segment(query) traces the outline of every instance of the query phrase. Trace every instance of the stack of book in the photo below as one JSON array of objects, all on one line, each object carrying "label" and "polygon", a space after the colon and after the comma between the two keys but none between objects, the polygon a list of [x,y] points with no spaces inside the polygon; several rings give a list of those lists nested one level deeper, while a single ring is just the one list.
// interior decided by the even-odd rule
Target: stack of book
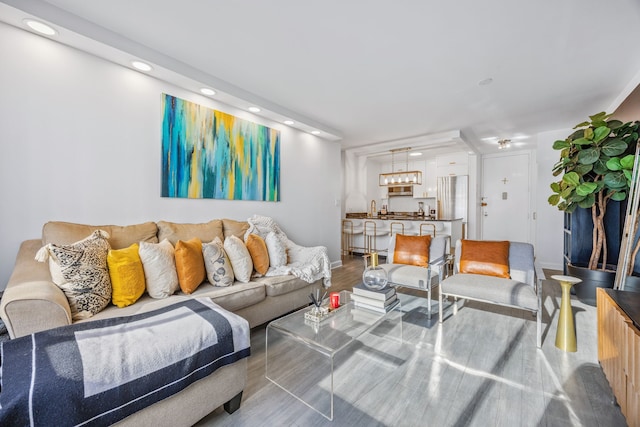
[{"label": "stack of book", "polygon": [[396,293],[396,289],[393,287],[386,287],[380,290],[374,290],[368,288],[361,283],[353,287],[353,291],[351,298],[356,308],[362,308],[382,313],[390,312],[398,303],[398,299]]}]

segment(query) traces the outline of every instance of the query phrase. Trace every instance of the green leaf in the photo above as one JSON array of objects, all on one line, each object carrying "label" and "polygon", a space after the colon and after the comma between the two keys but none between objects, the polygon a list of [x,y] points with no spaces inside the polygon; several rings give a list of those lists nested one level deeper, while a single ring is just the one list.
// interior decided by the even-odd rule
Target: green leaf
[{"label": "green leaf", "polygon": [[574,172],[569,172],[562,177],[562,181],[563,181],[570,185],[576,188],[579,184],[579,180],[580,178],[578,174]]},{"label": "green leaf", "polygon": [[603,153],[608,156],[616,156],[622,154],[628,148],[628,144],[620,139],[616,138],[612,138],[602,144],[601,147]]},{"label": "green leaf", "polygon": [[551,205],[555,206],[559,203],[560,199],[560,198],[558,194],[553,194],[555,195],[551,195],[548,199],[548,203]]},{"label": "green leaf", "polygon": [[580,205],[578,204],[573,203],[568,205],[563,210],[569,213],[573,213],[577,208]]},{"label": "green leaf", "polygon": [[580,196],[575,193],[574,192],[567,200],[570,202],[579,202],[585,199],[587,197],[585,196]]},{"label": "green leaf", "polygon": [[615,130],[620,128],[623,124],[624,123],[620,121],[614,119],[607,122],[607,126],[612,130]]},{"label": "green leaf", "polygon": [[620,159],[620,163],[622,168],[632,170],[635,158],[635,155],[630,154]]},{"label": "green leaf", "polygon": [[625,200],[627,195],[626,192],[615,192],[614,194],[613,192],[611,199],[615,201],[621,201]]},{"label": "green leaf", "polygon": [[592,128],[588,128],[584,130],[584,138],[590,140],[590,141],[593,140],[594,136],[594,132]]},{"label": "green leaf", "polygon": [[585,137],[581,138],[579,138],[573,141],[572,140],[573,144],[578,145],[588,145],[592,144],[592,141],[589,140]]},{"label": "green leaf", "polygon": [[576,129],[581,128],[587,126],[589,126],[591,123],[587,121],[581,123],[576,125],[573,129]]},{"label": "green leaf", "polygon": [[622,166],[618,157],[614,157],[608,160],[606,164],[607,168],[612,171],[617,171],[622,170]]},{"label": "green leaf", "polygon": [[550,184],[550,186],[551,190],[555,193],[559,193],[560,191],[560,184],[558,182],[554,182]]},{"label": "green leaf", "polygon": [[583,176],[590,172],[593,168],[593,166],[592,164],[584,165],[580,164],[575,167],[574,170],[577,173],[581,176]]},{"label": "green leaf", "polygon": [[611,129],[606,126],[600,126],[595,129],[594,134],[593,142],[597,144],[603,140],[611,133]]},{"label": "green leaf", "polygon": [[627,179],[629,181],[631,181],[632,177],[632,171],[628,169],[625,169],[622,171],[624,175]]},{"label": "green leaf", "polygon": [[573,192],[574,191],[574,187],[569,187],[565,189],[558,195],[563,199],[568,199]]},{"label": "green leaf", "polygon": [[581,196],[586,196],[594,192],[597,188],[598,187],[596,183],[590,182],[586,182],[581,184],[576,188],[576,194],[580,195]]},{"label": "green leaf", "polygon": [[589,148],[578,153],[578,159],[579,163],[584,164],[592,164],[596,162],[599,158],[600,157],[600,153],[598,149],[594,148]]},{"label": "green leaf", "polygon": [[589,117],[592,122],[597,121],[602,121],[607,119],[610,115],[607,115],[607,113],[603,111]]},{"label": "green leaf", "polygon": [[593,164],[593,170],[596,174],[601,175],[607,173],[609,170],[606,164],[610,158],[607,156],[601,155],[597,162]]},{"label": "green leaf", "polygon": [[595,195],[593,194],[589,194],[585,199],[580,202],[578,202],[578,206],[580,206],[582,208],[590,208],[595,202]]},{"label": "green leaf", "polygon": [[627,185],[627,180],[623,172],[612,172],[608,173],[604,176],[603,181],[609,188],[616,189],[625,188]]},{"label": "green leaf", "polygon": [[570,143],[565,140],[558,140],[553,143],[553,149],[558,150],[559,150],[570,147]]}]

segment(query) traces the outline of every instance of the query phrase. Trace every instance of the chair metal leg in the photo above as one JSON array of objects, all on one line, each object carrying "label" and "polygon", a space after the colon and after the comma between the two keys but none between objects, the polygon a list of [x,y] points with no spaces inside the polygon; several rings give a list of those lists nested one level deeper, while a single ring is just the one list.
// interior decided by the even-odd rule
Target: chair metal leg
[{"label": "chair metal leg", "polygon": [[432,316],[431,299],[431,292],[432,292],[430,284],[428,284],[428,319],[430,320]]},{"label": "chair metal leg", "polygon": [[439,293],[439,323],[442,323],[443,321],[443,299],[442,288],[440,288]]},{"label": "chair metal leg", "polygon": [[454,297],[453,310],[453,315],[457,315],[458,307],[458,298],[456,297]]}]

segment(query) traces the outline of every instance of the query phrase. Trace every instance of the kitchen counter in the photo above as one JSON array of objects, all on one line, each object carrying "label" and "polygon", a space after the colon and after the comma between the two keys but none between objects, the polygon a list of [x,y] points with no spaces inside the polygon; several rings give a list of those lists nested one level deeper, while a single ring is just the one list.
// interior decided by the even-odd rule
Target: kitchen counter
[{"label": "kitchen counter", "polygon": [[461,220],[460,218],[447,219],[441,218],[437,218],[430,216],[423,216],[401,215],[389,214],[391,215],[379,215],[375,217],[370,217],[365,213],[347,213],[344,219],[352,219],[375,220],[386,220],[409,221],[440,221],[449,222]]}]

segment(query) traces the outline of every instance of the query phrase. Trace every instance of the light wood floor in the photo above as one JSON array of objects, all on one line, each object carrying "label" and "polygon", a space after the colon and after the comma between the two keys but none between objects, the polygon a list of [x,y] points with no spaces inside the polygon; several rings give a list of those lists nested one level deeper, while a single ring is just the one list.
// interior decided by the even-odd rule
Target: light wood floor
[{"label": "light wood floor", "polygon": [[[572,298],[577,333],[578,353],[566,353],[557,349],[554,344],[560,299],[559,284],[548,279],[544,284],[543,348],[539,351],[535,345],[535,319],[526,312],[470,302],[453,317],[446,307],[444,324],[437,323],[437,312],[430,321],[426,315],[426,293],[401,291],[403,318],[403,344],[389,340],[375,329],[363,339],[345,350],[335,369],[335,415],[332,423],[265,379],[265,325],[252,329],[248,381],[240,409],[230,416],[221,407],[197,424],[203,426],[596,426],[610,427],[627,425],[618,406],[612,403],[612,392],[597,361],[596,310]],[[350,289],[361,277],[363,266],[362,259],[344,258],[344,266],[333,271],[333,290]]]}]

